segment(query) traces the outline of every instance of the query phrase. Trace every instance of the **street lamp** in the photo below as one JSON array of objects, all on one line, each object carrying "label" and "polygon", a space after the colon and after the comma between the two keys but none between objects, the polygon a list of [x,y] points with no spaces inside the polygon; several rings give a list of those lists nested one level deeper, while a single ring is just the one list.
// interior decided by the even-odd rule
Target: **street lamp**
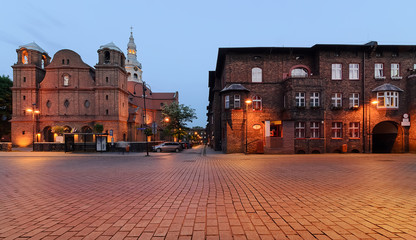
[{"label": "street lamp", "polygon": [[245,137],[245,154],[249,153],[248,152],[248,105],[252,103],[252,100],[251,99],[247,99],[245,100],[246,106],[246,124],[245,128],[246,132]]},{"label": "street lamp", "polygon": [[[144,80],[142,84],[143,96],[144,104],[143,108],[144,110],[143,121],[145,125],[146,128],[147,126],[147,118],[146,101],[146,92],[148,87],[150,89],[150,86],[146,85],[145,81]],[[144,131],[145,138],[146,144],[146,156],[149,156],[148,143],[148,141],[146,131],[147,127]],[[135,84],[134,90],[134,94],[136,94],[135,89],[136,85]],[[150,95],[152,94],[151,89],[150,91]]]},{"label": "street lamp", "polygon": [[39,110],[35,110],[35,108],[36,104],[34,103],[32,107],[32,109],[26,109],[27,112],[31,112],[32,114],[33,127],[32,128],[32,150],[34,151],[35,135],[35,114],[39,114],[40,112]]},{"label": "street lamp", "polygon": [[[368,126],[369,124],[368,135],[368,143],[369,143],[368,145],[369,151],[371,154],[372,150],[372,136],[371,131],[372,133],[371,126],[371,104],[369,107],[369,122]],[[369,102],[373,105],[375,105],[379,103],[379,101],[377,100],[372,100]]]}]

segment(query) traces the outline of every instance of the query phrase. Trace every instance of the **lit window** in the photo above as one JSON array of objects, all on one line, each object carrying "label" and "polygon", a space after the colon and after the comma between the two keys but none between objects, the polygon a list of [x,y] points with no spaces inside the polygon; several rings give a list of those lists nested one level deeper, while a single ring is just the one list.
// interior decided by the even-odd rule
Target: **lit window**
[{"label": "lit window", "polygon": [[305,122],[296,122],[295,125],[295,138],[305,138]]},{"label": "lit window", "polygon": [[68,86],[69,84],[69,76],[68,75],[64,75],[63,80],[63,86]]},{"label": "lit window", "polygon": [[240,95],[234,95],[234,108],[240,108],[241,107],[240,104]]},{"label": "lit window", "polygon": [[303,92],[297,92],[295,96],[295,106],[298,107],[305,107],[305,93]]},{"label": "lit window", "polygon": [[341,80],[342,78],[342,65],[340,64],[332,64],[332,80]]},{"label": "lit window", "polygon": [[358,122],[350,122],[349,126],[349,130],[350,138],[358,138],[360,137],[359,128],[360,123]]},{"label": "lit window", "polygon": [[342,138],[342,122],[334,122],[333,121],[331,130],[332,134],[332,138]]},{"label": "lit window", "polygon": [[391,78],[394,79],[402,79],[402,77],[400,77],[400,75],[399,64],[395,63],[391,64]]},{"label": "lit window", "polygon": [[358,80],[359,78],[359,64],[349,64],[349,79],[352,80]]},{"label": "lit window", "polygon": [[320,106],[320,102],[319,98],[320,94],[319,92],[312,92],[310,98],[310,106],[313,107],[318,107]]},{"label": "lit window", "polygon": [[291,77],[303,78],[308,77],[308,71],[304,68],[296,68],[291,71]]},{"label": "lit window", "polygon": [[310,131],[311,129],[311,136],[309,137],[314,138],[320,138],[320,122],[311,122]]},{"label": "lit window", "polygon": [[225,109],[229,109],[230,102],[228,101],[230,100],[228,95],[226,95],[225,98]]},{"label": "lit window", "polygon": [[337,107],[336,108],[342,107],[342,94],[340,93],[333,93],[331,99],[332,108],[333,107]]},{"label": "lit window", "polygon": [[22,63],[24,64],[28,64],[28,52],[27,51],[23,51],[22,54]]},{"label": "lit window", "polygon": [[252,69],[252,82],[262,82],[262,69],[260,68],[256,68],[258,67]]},{"label": "lit window", "polygon": [[351,93],[349,97],[349,107],[352,108],[358,108],[359,106],[359,93]]},{"label": "lit window", "polygon": [[252,101],[254,111],[255,110],[261,110],[262,108],[262,98],[258,96],[253,96]]},{"label": "lit window", "polygon": [[378,79],[385,79],[384,75],[383,64],[379,63],[376,63],[375,66],[375,78]]},{"label": "lit window", "polygon": [[281,121],[270,121],[270,137],[282,137],[282,126]]},{"label": "lit window", "polygon": [[399,106],[399,92],[387,91],[385,92],[378,92],[377,95],[377,100],[378,102],[377,107],[380,108],[398,108]]}]

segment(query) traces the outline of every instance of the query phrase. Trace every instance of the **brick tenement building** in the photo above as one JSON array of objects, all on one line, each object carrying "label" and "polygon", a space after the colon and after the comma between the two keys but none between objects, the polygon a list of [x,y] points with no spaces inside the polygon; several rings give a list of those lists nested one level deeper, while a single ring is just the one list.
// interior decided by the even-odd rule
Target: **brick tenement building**
[{"label": "brick tenement building", "polygon": [[[74,51],[65,49],[57,52],[52,60],[46,52],[34,42],[26,45],[20,46],[17,50],[17,63],[13,65],[13,85],[12,89],[13,99],[12,134],[12,143],[16,146],[28,146],[34,142],[53,142],[57,140],[52,131],[53,126],[65,126],[65,132],[84,133],[91,133],[95,124],[102,124],[106,133],[112,132],[114,141],[145,141],[144,128],[154,126],[160,130],[162,120],[161,115],[162,106],[178,100],[178,92],[161,93],[151,92],[150,88],[142,79],[141,64],[137,61],[136,48],[132,33],[128,45],[128,59],[124,54],[113,42],[102,46],[98,50],[98,62],[94,68],[84,63],[79,55]],[[159,131],[152,139],[160,140]],[[83,141],[95,141],[90,136]],[[39,111],[39,113],[28,112],[28,109]],[[144,95],[146,99],[146,108],[144,104]],[[143,89],[148,90],[143,95]],[[110,136],[107,141],[112,141]]]},{"label": "brick tenement building", "polygon": [[[209,97],[207,134],[211,145],[215,150],[221,150],[227,153],[239,152],[260,153],[321,153],[344,152],[416,152],[416,46],[390,45],[379,45],[375,41],[362,45],[316,45],[310,48],[270,47],[248,48],[220,48],[215,72],[209,72]],[[252,103],[244,103],[248,98]]]}]

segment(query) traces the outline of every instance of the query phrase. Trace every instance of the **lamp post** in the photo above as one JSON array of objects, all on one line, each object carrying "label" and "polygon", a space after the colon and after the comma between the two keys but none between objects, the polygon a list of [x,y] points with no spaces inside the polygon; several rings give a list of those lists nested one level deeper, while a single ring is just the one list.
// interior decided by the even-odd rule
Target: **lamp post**
[{"label": "lamp post", "polygon": [[[369,124],[368,129],[369,127],[368,132],[368,144],[369,142],[368,146],[370,154],[372,151],[372,142],[371,125],[371,104],[369,107]],[[379,101],[377,100],[372,100],[369,102],[373,105],[375,105],[379,103]]]},{"label": "lamp post", "polygon": [[30,109],[26,109],[27,112],[31,112],[32,114],[33,127],[32,128],[32,151],[34,151],[35,135],[35,114],[39,114],[40,112],[39,110],[35,110],[36,103],[34,103],[33,105],[32,103],[32,108]]},{"label": "lamp post", "polygon": [[[146,128],[147,126],[147,118],[146,101],[146,96],[147,86],[144,80],[142,83],[143,96],[144,104],[143,108],[144,110],[143,121],[145,125]],[[146,144],[146,156],[149,156],[148,141],[146,131],[147,127],[144,131],[145,138]],[[135,84],[134,90],[134,94],[136,94],[135,89],[136,85]],[[151,95],[151,91],[150,89],[150,93]]]},{"label": "lamp post", "polygon": [[245,154],[249,153],[248,152],[248,105],[253,102],[252,101],[251,99],[247,99],[245,100],[246,106],[246,124],[245,129],[246,127],[245,131],[246,129],[245,138]]}]

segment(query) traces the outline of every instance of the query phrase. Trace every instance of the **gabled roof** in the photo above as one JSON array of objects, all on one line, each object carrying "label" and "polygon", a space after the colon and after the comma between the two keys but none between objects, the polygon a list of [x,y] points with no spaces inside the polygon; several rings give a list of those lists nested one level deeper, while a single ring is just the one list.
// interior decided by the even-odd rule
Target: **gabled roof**
[{"label": "gabled roof", "polygon": [[222,90],[219,92],[235,91],[245,91],[249,92],[251,90],[249,90],[240,84],[231,84],[230,86],[226,87]]},{"label": "gabled roof", "polygon": [[388,83],[386,83],[373,89],[372,92],[391,91],[395,91],[402,92],[404,91],[398,87]]},{"label": "gabled roof", "polygon": [[109,49],[118,51],[123,53],[121,49],[118,47],[112,42],[109,43],[101,46],[100,45],[100,49],[104,49],[107,48]]},{"label": "gabled roof", "polygon": [[38,51],[42,53],[46,53],[46,54],[48,53],[44,50],[38,45],[34,42],[29,43],[24,45],[19,46],[19,48],[24,48],[32,50]]}]

